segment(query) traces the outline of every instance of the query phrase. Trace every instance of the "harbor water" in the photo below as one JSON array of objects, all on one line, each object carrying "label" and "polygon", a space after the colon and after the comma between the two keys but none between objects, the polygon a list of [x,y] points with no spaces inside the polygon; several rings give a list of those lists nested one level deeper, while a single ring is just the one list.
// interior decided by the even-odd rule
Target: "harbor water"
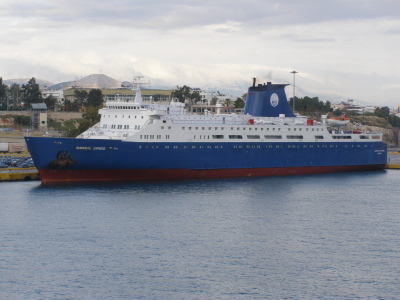
[{"label": "harbor water", "polygon": [[400,299],[400,170],[385,171],[282,177],[189,181],[171,181],[44,186],[38,181],[0,183],[0,299]]}]

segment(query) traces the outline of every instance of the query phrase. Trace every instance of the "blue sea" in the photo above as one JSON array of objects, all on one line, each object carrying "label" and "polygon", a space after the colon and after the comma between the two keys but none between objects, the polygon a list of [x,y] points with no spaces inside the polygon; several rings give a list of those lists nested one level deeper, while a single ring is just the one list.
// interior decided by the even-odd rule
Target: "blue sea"
[{"label": "blue sea", "polygon": [[171,181],[44,186],[39,181],[0,183],[0,299],[400,299],[400,170],[303,176],[187,181]]}]

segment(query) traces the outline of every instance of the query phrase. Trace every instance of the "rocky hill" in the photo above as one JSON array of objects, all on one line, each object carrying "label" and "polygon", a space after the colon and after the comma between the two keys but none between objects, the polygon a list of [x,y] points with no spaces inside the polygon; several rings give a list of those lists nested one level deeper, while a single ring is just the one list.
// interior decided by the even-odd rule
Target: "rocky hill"
[{"label": "rocky hill", "polygon": [[106,75],[102,74],[92,74],[74,82],[73,81],[74,86],[85,88],[94,88],[98,89],[105,88],[120,88],[122,83]]},{"label": "rocky hill", "polygon": [[399,142],[399,135],[400,129],[394,127],[383,118],[380,118],[376,116],[350,116],[350,123],[343,127],[343,131],[353,131],[359,129],[361,125],[363,130],[374,132],[379,132],[383,134],[383,141],[390,146],[397,146]]},{"label": "rocky hill", "polygon": [[[23,78],[19,79],[11,79],[3,80],[3,84],[10,85],[10,86],[13,84],[17,84],[21,86],[24,84],[27,84],[31,78]],[[54,83],[52,83],[46,80],[38,79],[36,77],[36,83],[39,84],[40,87],[44,87],[44,86],[48,87],[54,85]]]},{"label": "rocky hill", "polygon": [[[87,76],[78,80],[72,81],[63,82],[56,84],[50,82],[46,80],[38,79],[36,77],[36,82],[39,86],[54,90],[62,89],[66,87],[75,87],[100,89],[103,88],[121,88],[121,82],[114,79],[106,75],[102,74],[93,74],[88,76]],[[21,85],[23,84],[27,84],[30,78],[24,78],[22,79],[11,79],[3,80],[3,83],[11,86],[13,83]],[[126,85],[130,83],[125,82]]]}]

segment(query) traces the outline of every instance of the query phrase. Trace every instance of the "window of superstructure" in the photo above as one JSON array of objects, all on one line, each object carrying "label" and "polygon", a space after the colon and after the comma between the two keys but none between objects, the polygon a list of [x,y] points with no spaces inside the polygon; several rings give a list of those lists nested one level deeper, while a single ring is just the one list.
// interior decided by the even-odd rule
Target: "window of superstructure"
[{"label": "window of superstructure", "polygon": [[322,135],[315,135],[315,139],[324,139],[324,136]]},{"label": "window of superstructure", "polygon": [[303,139],[303,136],[301,135],[287,135],[287,137],[286,135],[287,139]]},{"label": "window of superstructure", "polygon": [[168,126],[168,130],[171,130],[171,126]]},{"label": "window of superstructure", "polygon": [[282,139],[282,136],[280,135],[264,135],[264,138],[267,139]]},{"label": "window of superstructure", "polygon": [[260,139],[260,136],[258,135],[247,135],[247,138],[250,139]]},{"label": "window of superstructure", "polygon": [[212,138],[215,139],[222,139],[225,137],[222,135],[212,135]]},{"label": "window of superstructure", "polygon": [[164,128],[164,126],[161,126],[161,130],[165,129]]},{"label": "window of superstructure", "polygon": [[229,135],[229,139],[242,139],[243,138],[242,135]]}]

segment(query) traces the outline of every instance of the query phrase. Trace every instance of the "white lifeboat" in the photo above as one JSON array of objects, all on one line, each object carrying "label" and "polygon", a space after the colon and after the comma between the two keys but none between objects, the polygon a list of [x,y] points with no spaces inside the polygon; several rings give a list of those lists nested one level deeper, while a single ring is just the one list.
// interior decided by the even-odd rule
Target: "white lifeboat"
[{"label": "white lifeboat", "polygon": [[343,126],[349,123],[350,121],[350,120],[348,117],[347,119],[345,114],[343,114],[339,117],[331,117],[326,119],[326,124],[329,126],[334,127],[338,127]]}]

